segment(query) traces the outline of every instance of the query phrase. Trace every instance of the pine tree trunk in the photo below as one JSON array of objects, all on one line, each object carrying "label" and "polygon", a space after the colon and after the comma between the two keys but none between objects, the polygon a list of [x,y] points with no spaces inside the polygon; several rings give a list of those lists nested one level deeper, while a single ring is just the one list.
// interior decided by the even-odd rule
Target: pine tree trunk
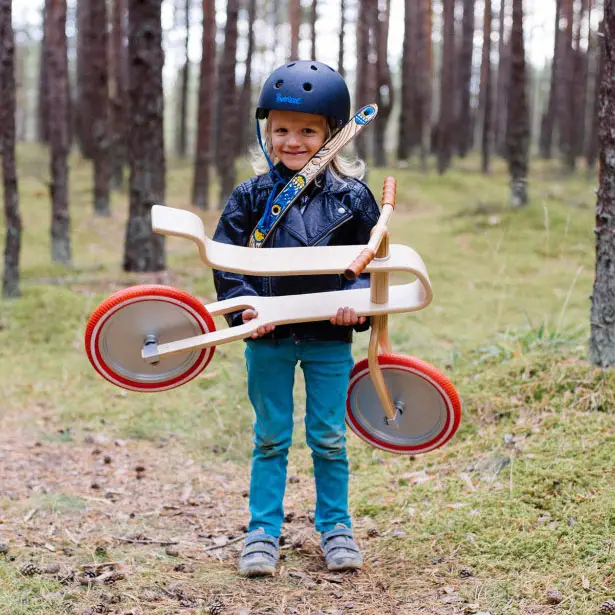
[{"label": "pine tree trunk", "polygon": [[108,24],[106,1],[96,0],[91,3],[90,9],[91,29],[91,63],[89,68],[92,92],[92,107],[90,111],[92,119],[92,124],[94,179],[94,210],[97,215],[104,216],[110,216],[109,190],[110,178],[110,149],[109,126],[109,85],[108,62],[108,36],[106,27],[96,27],[96,24]]},{"label": "pine tree trunk", "polygon": [[387,59],[390,10],[390,0],[381,0],[377,8],[375,25],[377,60],[376,102],[379,108],[378,121],[374,123],[374,166],[379,167],[386,166],[386,160],[385,139],[388,120],[393,106],[394,96],[392,81]]},{"label": "pine tree trunk", "polygon": [[[93,25],[91,17],[92,4],[102,0],[78,0],[77,5],[77,48],[76,79],[76,100],[75,129],[77,140],[83,156],[88,159],[93,159],[95,147],[92,128],[93,124],[92,111],[92,105],[94,104],[93,81],[90,71],[90,67],[93,59],[92,45],[93,33]],[[101,29],[98,23],[95,29]]]},{"label": "pine tree trunk", "polygon": [[187,118],[188,96],[188,88],[190,73],[189,48],[190,38],[190,0],[185,0],[185,5],[184,9],[185,17],[185,27],[186,31],[184,45],[184,51],[185,59],[181,74],[181,87],[179,111],[179,128],[177,132],[177,140],[176,147],[177,153],[180,158],[185,158],[187,153]]},{"label": "pine tree trunk", "polygon": [[552,154],[553,135],[556,123],[556,108],[560,56],[559,47],[561,43],[561,39],[559,27],[561,12],[561,0],[556,0],[555,27],[555,37],[548,102],[547,109],[542,118],[539,146],[540,156],[545,159],[550,159]]},{"label": "pine tree trunk", "polygon": [[67,159],[69,151],[68,134],[68,114],[67,85],[68,73],[67,42],[65,29],[66,23],[66,0],[51,0],[49,6],[49,30],[48,34],[49,52],[48,64],[49,86],[49,102],[53,113],[50,119],[51,178],[50,183],[50,192],[52,204],[51,243],[51,255],[53,261],[67,265],[71,264],[70,219],[68,207],[68,168]]},{"label": "pine tree trunk", "polygon": [[404,33],[401,66],[401,108],[399,117],[397,151],[397,160],[402,161],[407,159],[411,153],[411,137],[413,120],[416,114],[413,104],[416,98],[413,88],[413,74],[415,66],[415,52],[413,42],[416,40],[414,34],[416,30],[413,26],[413,16],[412,8],[417,5],[414,0],[405,0],[404,27]]},{"label": "pine tree trunk", "polygon": [[455,69],[455,37],[454,0],[443,0],[443,40],[440,97],[440,114],[437,137],[437,153],[438,171],[441,175],[449,168],[453,150],[453,135],[455,127],[454,117]]},{"label": "pine tree trunk", "polygon": [[480,109],[482,117],[482,142],[481,146],[482,154],[482,173],[489,173],[492,139],[492,94],[491,90],[492,72],[490,55],[491,53],[491,38],[492,20],[491,3],[486,1],[484,10],[483,33],[483,41],[481,71],[480,96]]},{"label": "pine tree trunk", "polygon": [[341,19],[339,32],[338,39],[338,71],[343,77],[345,76],[344,59],[344,32],[346,24],[346,0],[340,0],[340,5]]},{"label": "pine tree trunk", "polygon": [[128,69],[126,32],[127,12],[127,0],[113,0],[112,19],[112,34],[110,44],[110,57],[113,91],[111,102],[112,148],[110,178],[111,186],[115,189],[120,189],[124,182],[124,168],[126,161],[126,143],[128,100]]},{"label": "pine tree trunk", "polygon": [[415,124],[415,128],[420,146],[421,168],[426,171],[431,133],[431,122],[432,118],[431,111],[433,74],[432,67],[432,5],[431,0],[420,0],[417,15],[417,78],[416,82],[417,96],[417,110]]},{"label": "pine tree trunk", "polygon": [[[369,68],[370,42],[370,17],[372,6],[370,0],[359,0],[357,23],[356,48],[357,59],[356,72],[356,89],[355,98],[357,109],[371,102],[369,99],[369,76],[371,72]],[[367,159],[367,147],[365,137],[365,130],[363,133],[357,136],[354,140],[354,144],[358,157],[363,160]]]},{"label": "pine tree trunk", "polygon": [[597,39],[596,50],[597,57],[595,60],[594,77],[593,110],[591,122],[590,138],[588,140],[586,155],[588,170],[593,169],[597,158],[599,149],[600,111],[600,86],[604,69],[606,49],[604,39],[604,23],[602,20],[599,26]]},{"label": "pine tree trunk", "polygon": [[507,156],[511,181],[511,202],[514,207],[519,207],[527,204],[527,177],[530,134],[529,125],[529,113],[527,99],[527,84],[525,55],[523,33],[523,0],[513,0],[513,16],[510,42],[511,54],[511,74],[509,97],[507,139]]},{"label": "pine tree trunk", "polygon": [[559,146],[565,169],[570,172],[575,169],[575,160],[573,143],[574,127],[574,109],[573,105],[574,93],[574,62],[572,45],[573,35],[573,0],[563,0],[562,11],[566,26],[562,34],[562,43],[560,47],[562,68],[560,72],[561,77],[558,108]]},{"label": "pine tree trunk", "polygon": [[510,79],[510,48],[506,41],[505,30],[506,12],[507,0],[501,0],[499,16],[499,28],[498,61],[496,91],[496,101],[492,108],[493,138],[497,153],[505,157],[506,155],[506,142],[507,120],[508,102]]},{"label": "pine tree trunk", "polygon": [[236,176],[235,161],[237,130],[237,100],[235,80],[237,43],[238,0],[227,0],[227,19],[225,29],[225,41],[221,60],[219,64],[218,107],[218,118],[220,129],[221,141],[218,146],[217,166],[220,183],[219,208],[223,209],[235,185]]},{"label": "pine tree trunk", "polygon": [[461,157],[465,157],[471,147],[472,139],[472,127],[470,102],[471,94],[472,64],[473,53],[474,21],[475,0],[463,0],[462,44],[460,58],[460,71],[459,84],[461,100],[460,101],[458,150]]},{"label": "pine tree trunk", "polygon": [[298,52],[301,17],[301,7],[300,0],[290,0],[289,9],[290,35],[290,53],[288,59],[289,61],[296,60],[300,57]]},{"label": "pine tree trunk", "polygon": [[195,206],[203,209],[207,208],[210,182],[210,169],[212,154],[212,116],[214,105],[214,100],[213,96],[215,80],[215,35],[216,31],[215,16],[215,0],[202,0],[203,18],[202,53],[200,70],[197,137],[192,196],[192,201]]},{"label": "pine tree trunk", "polygon": [[583,155],[583,147],[585,127],[585,109],[587,94],[587,54],[582,48],[581,41],[582,31],[588,0],[581,0],[576,19],[576,24],[574,30],[574,44],[573,59],[574,65],[573,88],[573,99],[571,102],[573,109],[573,118],[581,118],[573,124],[571,133],[572,139],[571,147],[573,151],[573,155],[575,162],[577,157]]},{"label": "pine tree trunk", "polygon": [[22,225],[19,208],[18,187],[15,157],[15,53],[14,34],[12,24],[12,0],[0,0],[0,99],[4,102],[0,106],[0,142],[2,146],[2,161],[4,196],[4,213],[6,229],[4,256],[2,296],[6,298],[20,297],[20,264]]},{"label": "pine tree trunk", "polygon": [[316,53],[316,34],[317,12],[317,0],[312,0],[311,11],[311,25],[310,23],[311,30],[311,59],[317,60]]},{"label": "pine tree trunk", "polygon": [[161,271],[165,268],[164,237],[153,233],[151,223],[151,205],[165,203],[166,175],[163,128],[164,103],[162,77],[163,59],[161,21],[161,0],[129,0],[129,69],[130,129],[128,133],[128,142],[130,173],[130,195],[129,216],[126,227],[123,265],[124,271],[147,272]]},{"label": "pine tree trunk", "polygon": [[239,103],[239,112],[240,118],[237,145],[237,155],[242,155],[246,153],[248,149],[249,139],[250,134],[253,134],[254,124],[252,118],[252,60],[254,52],[254,25],[256,18],[256,0],[248,0],[248,46],[245,64],[245,73]]},{"label": "pine tree trunk", "polygon": [[594,232],[596,237],[596,256],[595,277],[591,302],[590,322],[589,359],[593,364],[603,367],[612,367],[615,363],[615,275],[613,275],[613,264],[615,260],[615,245],[612,240],[615,233],[615,133],[613,129],[615,122],[615,7],[612,2],[606,2],[604,10],[604,66],[599,95],[599,128],[600,154],[599,189],[597,194],[596,221]]},{"label": "pine tree trunk", "polygon": [[49,21],[48,17],[51,0],[45,0],[43,11],[43,35],[40,47],[39,74],[37,108],[37,137],[39,142],[44,143],[49,143],[49,127],[50,119],[49,92],[48,69],[49,48],[48,33],[49,25]]}]

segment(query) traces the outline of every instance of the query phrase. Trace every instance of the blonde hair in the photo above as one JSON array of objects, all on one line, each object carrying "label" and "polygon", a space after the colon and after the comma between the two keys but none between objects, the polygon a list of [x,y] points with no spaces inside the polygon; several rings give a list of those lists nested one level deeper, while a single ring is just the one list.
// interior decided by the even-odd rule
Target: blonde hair
[{"label": "blonde hair", "polygon": [[[338,179],[345,177],[362,179],[365,174],[365,170],[366,166],[364,161],[358,158],[350,159],[337,153],[327,167]],[[269,171],[269,165],[258,143],[250,148],[251,164],[256,175],[266,175]],[[274,165],[278,164],[279,160],[274,154],[271,136],[271,123],[268,116],[266,122],[263,141],[267,154]],[[327,132],[325,141],[329,139],[334,133],[334,129],[331,122],[327,120]]]}]

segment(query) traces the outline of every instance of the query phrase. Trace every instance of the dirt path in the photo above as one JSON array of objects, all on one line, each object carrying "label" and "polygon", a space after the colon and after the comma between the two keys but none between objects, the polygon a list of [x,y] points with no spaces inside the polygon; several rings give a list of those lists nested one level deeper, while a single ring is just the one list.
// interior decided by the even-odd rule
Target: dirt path
[{"label": "dirt path", "polygon": [[414,571],[392,547],[391,535],[380,535],[369,522],[356,522],[356,533],[366,553],[366,568],[359,574],[334,575],[325,569],[308,507],[314,497],[310,477],[291,476],[286,502],[287,518],[283,534],[282,559],[278,575],[274,579],[245,581],[234,572],[247,520],[248,468],[229,464],[202,465],[187,457],[178,442],[160,443],[110,440],[103,435],[72,437],[66,431],[53,433],[54,439],[33,440],[25,431],[4,431],[0,439],[0,465],[2,469],[0,542],[9,545],[8,564],[22,571],[29,562],[33,578],[61,580],[60,591],[43,593],[43,604],[48,601],[50,610],[38,609],[41,614],[59,612],[52,605],[62,604],[65,612],[134,614],[217,613],[249,615],[276,613],[287,615],[366,613],[371,615],[474,612],[439,575],[437,568]]}]

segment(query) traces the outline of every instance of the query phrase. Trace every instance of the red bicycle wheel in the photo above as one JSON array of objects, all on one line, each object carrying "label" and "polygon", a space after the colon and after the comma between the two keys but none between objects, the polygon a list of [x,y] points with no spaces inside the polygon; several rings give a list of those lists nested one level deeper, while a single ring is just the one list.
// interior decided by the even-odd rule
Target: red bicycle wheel
[{"label": "red bicycle wheel", "polygon": [[461,420],[461,401],[451,381],[432,365],[415,357],[393,354],[380,354],[377,359],[393,401],[401,408],[396,426],[385,422],[386,415],[371,379],[367,358],[357,363],[351,373],[347,399],[346,423],[355,434],[372,446],[393,453],[414,455],[434,450],[450,440],[458,428]]},{"label": "red bicycle wheel", "polygon": [[88,358],[96,371],[110,382],[122,388],[135,391],[148,392],[162,391],[181,386],[195,377],[208,365],[215,351],[215,346],[164,357],[156,364],[150,364],[142,358],[141,352],[147,337],[152,336],[159,345],[170,342],[215,331],[215,325],[213,319],[203,304],[188,293],[168,286],[158,285],[138,285],[121,290],[102,302],[89,318],[85,332],[85,346]]}]

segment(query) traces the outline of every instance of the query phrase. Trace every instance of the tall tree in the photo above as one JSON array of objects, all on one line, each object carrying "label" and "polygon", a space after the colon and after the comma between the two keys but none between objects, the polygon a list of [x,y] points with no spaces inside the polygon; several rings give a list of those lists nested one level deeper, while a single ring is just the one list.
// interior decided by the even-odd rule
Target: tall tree
[{"label": "tall tree", "polygon": [[338,71],[343,77],[345,76],[344,57],[344,33],[346,22],[346,0],[340,0],[340,27],[338,37]]},{"label": "tall tree", "polygon": [[238,148],[237,152],[239,156],[245,153],[248,147],[249,137],[253,124],[251,116],[252,112],[252,61],[254,50],[254,28],[256,17],[256,0],[248,0],[248,45],[245,63],[245,72],[239,102],[239,113],[240,117],[238,138],[237,140]]},{"label": "tall tree", "polygon": [[599,187],[597,195],[595,234],[596,240],[596,254],[595,277],[591,301],[590,322],[589,359],[593,364],[605,367],[612,367],[615,363],[615,277],[613,273],[613,263],[615,259],[615,245],[612,240],[615,233],[615,133],[613,129],[615,122],[615,9],[614,2],[605,2],[603,27],[604,33],[604,64],[600,88],[599,125],[600,154],[599,159]]},{"label": "tall tree", "polygon": [[188,96],[188,89],[190,74],[189,45],[190,45],[190,30],[191,22],[190,18],[191,0],[185,0],[184,11],[184,23],[185,27],[184,48],[184,63],[181,72],[181,80],[180,103],[178,108],[179,116],[178,128],[176,134],[176,149],[179,157],[185,158],[187,151],[187,118]]},{"label": "tall tree", "polygon": [[164,102],[162,76],[163,62],[161,19],[161,0],[129,0],[129,67],[130,125],[129,138],[130,190],[129,216],[126,227],[123,265],[124,271],[148,272],[164,270],[165,266],[164,237],[152,232],[151,217],[151,207],[155,204],[165,204],[166,172],[163,127]]},{"label": "tall tree", "polygon": [[401,62],[401,110],[399,118],[397,146],[397,159],[402,161],[407,159],[411,151],[412,144],[413,122],[415,118],[415,110],[413,104],[416,99],[415,93],[416,79],[416,55],[415,50],[417,39],[416,33],[417,3],[412,0],[404,0],[404,33]]},{"label": "tall tree", "polygon": [[52,0],[45,0],[43,10],[43,34],[40,48],[39,75],[37,105],[37,139],[42,143],[47,143],[49,140],[49,125],[50,119],[48,67],[49,49],[48,31],[49,29],[49,8]]},{"label": "tall tree", "polygon": [[491,1],[487,0],[484,5],[483,38],[481,70],[480,95],[479,101],[482,118],[482,173],[489,173],[492,138],[492,89],[491,85],[492,77],[491,58],[490,60],[491,48],[491,38],[492,18]]},{"label": "tall tree", "polygon": [[573,0],[562,0],[562,16],[564,20],[565,26],[561,34],[562,40],[559,50],[561,54],[561,60],[560,83],[557,91],[558,97],[557,105],[558,111],[559,147],[563,160],[565,170],[573,171],[575,165],[573,141],[575,119],[574,115],[573,96],[574,63],[572,46],[573,38],[573,31],[574,9]]},{"label": "tall tree", "polygon": [[215,36],[216,32],[215,15],[215,0],[202,0],[203,20],[202,51],[200,70],[196,149],[192,196],[192,201],[195,206],[205,209],[208,202],[210,169],[212,154],[212,119],[214,104],[213,96],[215,79]]},{"label": "tall tree", "polygon": [[440,80],[440,114],[437,135],[437,150],[438,172],[442,175],[450,165],[453,149],[455,77],[455,17],[454,12],[455,0],[443,0],[443,33],[442,64]]},{"label": "tall tree", "polygon": [[113,0],[112,17],[112,33],[110,41],[110,71],[112,76],[111,117],[112,148],[110,177],[112,186],[117,189],[123,185],[124,177],[124,168],[126,161],[126,142],[128,101],[128,70],[126,25],[127,21],[127,0]]},{"label": "tall tree", "polygon": [[511,181],[511,201],[513,206],[517,207],[527,205],[527,180],[529,149],[530,134],[525,53],[523,33],[523,0],[513,0],[512,27],[510,40],[511,54],[511,64],[509,98],[507,140],[507,156]]},{"label": "tall tree", "polygon": [[416,129],[420,145],[421,165],[424,171],[427,166],[427,157],[431,135],[431,112],[433,69],[432,50],[432,0],[419,0],[419,10],[417,16],[417,57],[416,61],[417,69]]},{"label": "tall tree", "polygon": [[562,0],[556,0],[555,23],[555,31],[553,57],[551,67],[550,85],[547,106],[541,121],[541,129],[539,141],[539,151],[541,157],[547,159],[551,158],[552,152],[553,134],[555,129],[556,119],[557,87],[558,89],[560,67],[559,64],[561,55],[559,48],[562,42],[559,25],[560,21]]},{"label": "tall tree", "polygon": [[[97,0],[91,3],[89,15],[91,21],[90,34],[91,63],[89,68],[92,94],[90,112],[92,120],[93,159],[94,171],[94,210],[97,215],[110,216],[109,194],[110,184],[110,156],[109,121],[109,81],[108,58],[107,9],[105,1]],[[96,27],[103,23],[106,27]]]},{"label": "tall tree", "polygon": [[494,143],[498,153],[505,157],[506,153],[506,138],[508,103],[508,99],[510,80],[510,47],[506,40],[506,31],[505,27],[507,6],[510,4],[510,0],[501,0],[499,9],[498,42],[498,57],[497,74],[495,86],[495,103],[492,107],[493,120],[492,118]]},{"label": "tall tree", "polygon": [[312,0],[311,9],[310,29],[311,33],[311,59],[317,60],[316,53],[316,35],[317,11],[317,0]]},{"label": "tall tree", "polygon": [[100,24],[93,24],[91,17],[91,6],[101,0],[79,0],[76,5],[77,38],[76,51],[76,84],[75,93],[76,97],[75,132],[82,154],[85,158],[92,159],[94,155],[94,145],[92,112],[95,105],[93,86],[94,82],[90,69],[93,58],[92,42],[94,34],[93,29],[101,29]]},{"label": "tall tree", "polygon": [[66,35],[66,0],[50,0],[48,17],[49,23],[48,39],[49,47],[48,67],[49,85],[49,103],[53,112],[50,123],[51,172],[50,191],[52,206],[51,239],[51,255],[53,261],[68,265],[71,261],[70,222],[68,203],[68,181],[69,173],[67,159],[69,151],[68,74],[67,40]]},{"label": "tall tree", "polygon": [[218,141],[217,154],[216,158],[220,185],[219,207],[223,208],[234,187],[236,176],[235,162],[236,152],[236,145],[235,140],[237,132],[237,98],[235,81],[236,65],[237,40],[238,0],[227,0],[227,18],[226,22],[224,46],[218,72],[219,78],[218,89],[217,114],[221,137]]},{"label": "tall tree", "polygon": [[594,85],[593,90],[593,105],[590,124],[591,127],[585,153],[588,169],[593,169],[599,151],[600,113],[600,86],[604,69],[606,51],[606,47],[604,41],[604,22],[600,21],[596,44],[592,45],[596,56],[593,62],[594,69],[593,78]]},{"label": "tall tree", "polygon": [[473,56],[474,22],[475,0],[463,0],[462,38],[459,69],[460,109],[458,123],[458,150],[461,157],[465,156],[471,147],[472,138],[471,97],[472,62]]},{"label": "tall tree", "polygon": [[388,51],[388,41],[390,10],[390,0],[379,0],[376,9],[375,31],[377,60],[376,73],[376,100],[379,110],[378,122],[374,124],[374,164],[378,167],[386,166],[385,136],[387,124],[393,105],[393,85],[387,59]]},{"label": "tall tree", "polygon": [[301,21],[301,5],[300,0],[290,0],[289,7],[290,38],[290,52],[288,60],[295,60],[299,58],[299,54],[298,50],[299,46],[300,29]]},{"label": "tall tree", "polygon": [[18,187],[15,157],[15,53],[14,34],[12,24],[12,0],[0,0],[0,99],[4,102],[0,106],[0,142],[1,146],[4,195],[4,210],[6,226],[2,294],[6,298],[14,298],[20,296],[20,261],[22,226],[19,208]]}]

